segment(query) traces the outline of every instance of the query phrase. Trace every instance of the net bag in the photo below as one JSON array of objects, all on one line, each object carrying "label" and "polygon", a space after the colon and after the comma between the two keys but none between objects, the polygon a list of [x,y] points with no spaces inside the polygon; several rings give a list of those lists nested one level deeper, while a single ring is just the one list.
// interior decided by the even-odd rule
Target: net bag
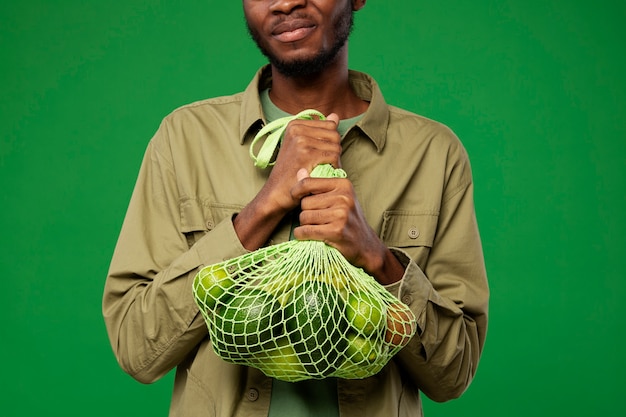
[{"label": "net bag", "polygon": [[[202,268],[195,277],[193,283],[194,298],[206,323],[215,353],[226,361],[257,368],[268,376],[290,382],[331,377],[359,379],[375,375],[407,343],[416,331],[415,317],[408,307],[392,295],[365,271],[350,264],[338,250],[319,241],[290,241],[262,248],[247,254]],[[251,149],[258,138],[270,133],[255,162],[257,166],[267,167],[287,123],[297,117],[324,116],[314,111],[307,111],[293,117],[281,119],[269,124],[257,135]],[[345,172],[328,165],[320,165],[311,172],[312,177],[345,177]]]}]

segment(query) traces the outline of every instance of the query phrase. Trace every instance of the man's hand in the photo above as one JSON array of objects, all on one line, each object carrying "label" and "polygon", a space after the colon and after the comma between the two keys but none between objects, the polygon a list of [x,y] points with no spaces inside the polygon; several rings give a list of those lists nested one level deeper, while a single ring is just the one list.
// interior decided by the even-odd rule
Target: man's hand
[{"label": "man's hand", "polygon": [[293,120],[287,127],[274,165],[268,179],[258,194],[234,219],[235,230],[243,246],[249,250],[256,250],[266,242],[282,218],[300,204],[300,198],[293,195],[291,191],[298,181],[297,174],[298,170],[303,168],[309,172],[317,165],[327,163],[340,168],[341,138],[337,130],[338,118],[337,114],[330,114],[326,120]]},{"label": "man's hand", "polygon": [[338,116],[333,113],[328,116],[326,120],[304,120],[298,119],[290,122],[286,129],[275,164],[269,177],[261,192],[268,195],[272,203],[278,205],[277,210],[282,210],[286,213],[297,207],[301,200],[291,194],[291,190],[296,183],[298,170],[303,168],[310,172],[315,166],[326,163],[336,168],[340,168],[341,144],[341,138],[337,130]]},{"label": "man's hand", "polygon": [[356,266],[361,267],[383,284],[388,284],[399,280],[403,275],[404,269],[399,262],[368,224],[355,194],[352,184],[348,179],[326,178],[310,178],[306,169],[300,169],[297,174],[298,181],[292,190],[293,198],[301,201],[300,226],[294,229],[294,237],[300,240],[320,240],[338,249],[349,262]]}]

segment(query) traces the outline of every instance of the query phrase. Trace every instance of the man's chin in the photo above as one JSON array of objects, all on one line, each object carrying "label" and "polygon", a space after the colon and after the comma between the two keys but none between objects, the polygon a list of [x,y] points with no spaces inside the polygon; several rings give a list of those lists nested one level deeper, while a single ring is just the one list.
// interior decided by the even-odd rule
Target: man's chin
[{"label": "man's chin", "polygon": [[282,75],[286,77],[296,78],[313,76],[322,72],[326,65],[320,65],[320,63],[313,60],[297,60],[299,61],[281,62],[271,61],[272,67]]},{"label": "man's chin", "polygon": [[310,77],[318,75],[331,66],[338,57],[339,47],[331,50],[322,51],[316,55],[311,56],[295,57],[288,60],[280,60],[275,57],[270,57],[270,62],[277,71],[284,76],[297,78],[300,77]]}]

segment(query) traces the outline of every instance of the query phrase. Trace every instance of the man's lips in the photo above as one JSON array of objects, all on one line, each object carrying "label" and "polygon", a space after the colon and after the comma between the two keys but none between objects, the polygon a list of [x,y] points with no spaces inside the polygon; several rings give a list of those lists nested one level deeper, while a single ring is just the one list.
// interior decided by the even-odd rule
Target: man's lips
[{"label": "man's lips", "polygon": [[316,28],[315,24],[307,20],[298,20],[285,21],[278,24],[272,29],[272,36],[276,39],[282,42],[294,42],[305,38]]}]

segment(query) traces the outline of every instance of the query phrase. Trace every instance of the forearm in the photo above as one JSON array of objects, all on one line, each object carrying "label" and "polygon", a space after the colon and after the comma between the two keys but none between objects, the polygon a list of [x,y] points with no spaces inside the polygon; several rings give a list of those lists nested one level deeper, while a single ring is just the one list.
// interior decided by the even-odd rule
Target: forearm
[{"label": "forearm", "polygon": [[226,219],[202,238],[190,249],[186,247],[186,242],[162,238],[154,245],[172,252],[169,256],[176,256],[172,261],[156,261],[155,256],[160,258],[160,250],[149,250],[150,244],[142,244],[135,237],[133,225],[123,228],[112,262],[104,293],[103,312],[112,347],[120,366],[133,377],[143,382],[152,382],[160,378],[179,363],[207,333],[206,326],[193,299],[192,284],[197,270],[205,265],[242,254],[246,251],[240,245],[233,230],[231,220]]},{"label": "forearm", "polygon": [[407,269],[407,273],[400,286],[398,296],[407,303],[416,316],[418,328],[417,334],[397,356],[396,360],[402,362],[402,367],[415,382],[415,385],[431,399],[435,401],[446,401],[458,397],[467,389],[474,377],[482,351],[487,329],[487,294],[484,289],[476,294],[478,299],[468,304],[483,303],[483,308],[463,308],[435,289],[417,265],[413,264]]},{"label": "forearm", "polygon": [[[387,287],[391,292],[408,305],[417,317],[418,331],[408,345],[399,352],[395,359],[399,362],[417,387],[434,401],[445,401],[460,396],[470,384],[476,371],[484,342],[487,326],[487,305],[488,294],[485,288],[478,285],[473,299],[467,299],[467,308],[463,308],[451,300],[449,296],[458,299],[462,297],[450,295],[448,291],[436,291],[430,281],[416,264],[406,259],[408,263],[404,277],[400,282]],[[480,276],[468,277],[468,282],[480,282],[485,278]]]},{"label": "forearm", "polygon": [[[206,334],[206,329],[198,314],[192,298],[191,283],[195,272],[195,268],[182,275],[174,276],[173,269],[164,270],[152,278],[141,277],[112,272],[108,277],[103,304],[103,312],[112,347],[118,362],[123,370],[139,381],[149,383],[156,381],[177,365],[180,361]],[[173,298],[173,294],[179,295]]]}]

